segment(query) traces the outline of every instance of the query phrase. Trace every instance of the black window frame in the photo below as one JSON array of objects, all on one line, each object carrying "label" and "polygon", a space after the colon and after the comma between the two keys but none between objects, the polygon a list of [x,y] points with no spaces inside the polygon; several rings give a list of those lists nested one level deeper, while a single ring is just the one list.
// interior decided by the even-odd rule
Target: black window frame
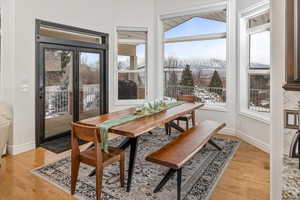
[{"label": "black window frame", "polygon": [[[62,24],[36,19],[35,34],[35,67],[36,71],[35,86],[35,129],[36,147],[40,146],[41,142],[41,132],[42,128],[40,120],[44,120],[43,116],[41,116],[43,109],[40,102],[40,96],[42,95],[40,87],[40,78],[39,76],[41,72],[40,66],[41,62],[40,55],[40,50],[42,46],[46,44],[51,45],[64,45],[71,48],[75,48],[79,51],[85,49],[98,50],[103,52],[103,68],[101,72],[103,76],[103,84],[101,87],[103,98],[100,107],[101,111],[102,110],[101,114],[105,114],[109,112],[109,34],[90,30]],[[101,44],[87,42],[83,41],[75,40],[71,40],[63,38],[52,37],[41,35],[39,32],[41,27],[47,27],[52,28],[56,30],[61,30],[73,33],[77,33],[87,35],[97,36],[97,37],[101,38]]]}]

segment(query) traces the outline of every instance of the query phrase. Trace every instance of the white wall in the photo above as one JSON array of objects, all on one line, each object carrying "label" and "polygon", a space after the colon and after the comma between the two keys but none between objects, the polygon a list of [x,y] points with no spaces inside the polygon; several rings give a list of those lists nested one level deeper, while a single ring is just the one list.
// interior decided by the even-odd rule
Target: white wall
[{"label": "white wall", "polygon": [[[127,26],[148,27],[151,33],[149,37],[149,55],[153,57],[153,32],[153,22],[154,4],[152,0],[142,2],[138,0],[91,0],[87,1],[77,0],[45,0],[41,1],[31,0],[3,0],[7,3],[2,4],[4,26],[9,26],[8,31],[3,37],[5,48],[10,50],[8,52],[4,51],[3,60],[4,67],[8,76],[5,80],[9,79],[3,87],[8,88],[3,91],[8,94],[6,100],[10,102],[13,106],[14,114],[14,131],[9,147],[10,153],[18,153],[35,147],[35,47],[35,19],[39,19],[93,30],[110,34],[109,68],[110,70],[110,95],[109,99],[110,105],[110,110],[119,109],[114,104],[113,78],[115,34],[115,26]],[[153,59],[149,59],[152,67]]]},{"label": "white wall", "polygon": [[[13,45],[14,33],[14,26],[12,26],[14,23],[14,13],[10,11],[12,11],[14,7],[14,1],[5,0],[1,0],[1,47],[2,51],[1,54],[1,58],[0,91],[1,101],[12,104],[11,103],[13,98],[13,93],[12,88],[14,76],[13,78],[13,67],[4,67],[7,66],[13,66],[14,59],[13,58],[13,49],[14,43]],[[6,9],[3,8],[5,7]]]},{"label": "white wall", "polygon": [[[235,0],[229,0],[228,8],[229,12],[229,20],[228,27],[229,33],[227,42],[229,43],[227,51],[228,61],[227,82],[228,88],[227,92],[231,94],[228,95],[228,104],[225,109],[213,108],[209,109],[209,108],[201,110],[197,112],[197,119],[200,121],[207,119],[211,119],[219,121],[226,122],[227,126],[226,128],[228,133],[233,134],[236,126],[236,95],[235,91],[236,79],[236,40],[236,17]],[[164,15],[175,14],[179,12],[183,12],[183,13],[200,9],[208,5],[212,5],[224,2],[227,2],[224,0],[187,0],[183,1],[179,0],[163,0],[165,1],[156,0],[156,18],[158,26],[158,34],[157,38],[158,42],[157,58],[157,62],[158,71],[162,69],[162,58],[161,56],[163,52],[162,41],[162,26],[159,18]],[[157,81],[158,87],[162,87],[163,79],[161,72],[161,76],[157,77]],[[163,94],[159,92],[158,96],[162,96]]]},{"label": "white wall", "polygon": [[271,73],[272,79],[271,100],[272,114],[271,137],[272,150],[271,159],[271,200],[281,200],[282,182],[282,172],[283,138],[283,93],[281,88],[284,83],[285,77],[285,11],[285,0],[272,0],[271,6],[272,20],[272,68]]},{"label": "white wall", "polygon": [[[270,152],[270,121],[258,120],[246,114],[242,114],[239,112],[239,108],[238,107],[237,118],[237,132],[239,136],[240,137],[252,144],[267,152]],[[258,3],[262,2],[262,0],[244,0],[242,1],[237,1],[237,5],[238,13],[243,11],[245,9]],[[240,19],[236,19],[238,20],[237,26],[239,31],[240,25],[239,27]],[[238,64],[238,69],[241,67],[246,67],[244,66],[240,66],[239,61]],[[238,100],[236,101],[239,102],[240,98],[241,97],[237,96]],[[237,87],[241,85],[237,82]],[[236,105],[240,106],[240,102]],[[239,88],[236,89],[239,90]],[[239,33],[238,36],[239,38]]]}]

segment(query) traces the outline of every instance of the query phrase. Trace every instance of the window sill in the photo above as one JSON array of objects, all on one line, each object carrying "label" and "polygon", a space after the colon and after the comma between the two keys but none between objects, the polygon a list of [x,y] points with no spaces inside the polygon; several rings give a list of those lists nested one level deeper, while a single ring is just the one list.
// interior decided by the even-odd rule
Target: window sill
[{"label": "window sill", "polygon": [[253,119],[264,123],[270,125],[271,121],[270,116],[270,114],[265,113],[267,114],[260,113],[253,111],[247,110],[243,110],[239,112],[239,115],[241,115],[245,117]]},{"label": "window sill", "polygon": [[288,91],[300,91],[300,84],[296,82],[292,83],[287,83],[284,85],[283,86],[284,89]]},{"label": "window sill", "polygon": [[[147,100],[117,100],[114,105],[119,106],[136,106],[147,103],[149,101]],[[221,112],[228,112],[228,109],[226,108],[226,104],[218,105],[204,105],[200,110],[214,111]]]},{"label": "window sill", "polygon": [[137,106],[143,104],[147,102],[147,100],[117,100],[115,103],[116,106]]},{"label": "window sill", "polygon": [[228,109],[226,108],[226,104],[222,105],[206,105],[199,109],[202,110],[212,111],[223,112],[228,112]]}]

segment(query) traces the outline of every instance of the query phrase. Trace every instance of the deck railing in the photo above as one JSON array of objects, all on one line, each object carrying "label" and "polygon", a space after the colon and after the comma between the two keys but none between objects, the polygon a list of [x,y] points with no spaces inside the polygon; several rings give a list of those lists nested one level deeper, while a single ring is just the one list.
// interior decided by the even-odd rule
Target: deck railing
[{"label": "deck railing", "polygon": [[[165,89],[165,96],[175,98],[180,95],[194,95],[198,97],[198,101],[209,105],[225,105],[226,101],[226,89],[224,88],[212,87],[203,87],[173,86],[166,86]],[[251,110],[259,112],[270,112],[270,91],[266,89],[250,89],[249,92],[249,101],[248,108]]]},{"label": "deck railing", "polygon": [[225,88],[207,87],[199,88],[201,87],[178,86],[169,86],[165,87],[165,96],[169,97],[176,98],[181,95],[194,95],[198,97],[198,101],[202,103],[213,105],[216,105],[225,104],[226,100],[226,90]]},{"label": "deck railing", "polygon": [[[68,112],[72,113],[72,100],[73,92],[60,86],[49,86],[51,87],[46,87],[45,100],[45,109],[46,117],[52,116],[53,115],[57,115],[64,114]],[[81,87],[80,92],[80,112],[83,112],[95,110],[99,109],[99,103],[100,99],[99,86],[95,85],[85,85]]]},{"label": "deck railing", "polygon": [[[226,101],[226,88],[206,87],[201,88],[199,87],[175,86],[165,86],[164,91],[165,96],[175,98],[180,95],[194,95],[198,97],[198,101],[206,104],[213,105],[225,105]],[[63,89],[59,86],[53,86],[49,87],[46,87],[45,106],[46,116],[58,115],[63,114],[68,112],[72,112],[72,93],[67,89]],[[99,90],[99,86],[95,85],[84,85],[80,90],[80,112],[84,112],[88,111],[97,110],[99,107],[100,95]],[[248,109],[259,112],[270,112],[270,91],[266,89],[250,89],[249,94]]]},{"label": "deck railing", "polygon": [[266,112],[266,113],[270,112],[270,90],[268,89],[249,89],[249,93],[248,108],[251,110],[261,112]]}]

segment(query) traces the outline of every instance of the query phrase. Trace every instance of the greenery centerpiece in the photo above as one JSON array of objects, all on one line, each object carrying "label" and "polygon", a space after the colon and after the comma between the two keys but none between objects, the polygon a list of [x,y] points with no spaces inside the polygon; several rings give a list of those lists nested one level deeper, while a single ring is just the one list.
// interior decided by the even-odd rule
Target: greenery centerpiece
[{"label": "greenery centerpiece", "polygon": [[164,110],[168,109],[169,106],[168,105],[170,102],[164,99],[159,99],[149,102],[146,103],[140,106],[136,107],[136,111],[135,114],[138,115],[149,115],[160,112]]}]

